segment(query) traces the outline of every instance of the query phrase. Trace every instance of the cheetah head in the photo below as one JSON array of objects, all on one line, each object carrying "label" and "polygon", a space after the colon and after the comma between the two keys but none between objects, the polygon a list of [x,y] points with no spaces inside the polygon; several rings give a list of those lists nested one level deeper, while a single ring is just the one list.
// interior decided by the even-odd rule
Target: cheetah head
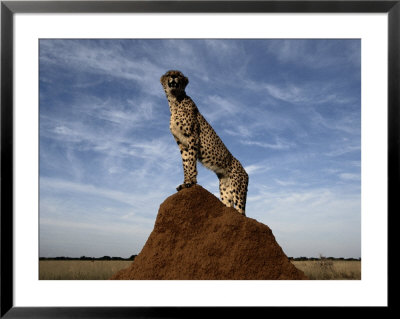
[{"label": "cheetah head", "polygon": [[189,82],[187,77],[185,77],[180,71],[174,70],[172,70],[167,72],[161,77],[160,81],[164,89],[167,94],[171,94],[177,96],[182,94],[185,92],[185,88]]}]

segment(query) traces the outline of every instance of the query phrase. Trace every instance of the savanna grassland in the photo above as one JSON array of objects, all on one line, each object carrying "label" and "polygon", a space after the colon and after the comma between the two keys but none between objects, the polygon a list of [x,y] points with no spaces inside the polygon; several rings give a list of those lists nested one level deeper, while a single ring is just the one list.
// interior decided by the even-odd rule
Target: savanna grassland
[{"label": "savanna grassland", "polygon": [[304,272],[307,277],[311,280],[361,280],[361,261],[357,260],[317,260],[295,261],[291,261],[296,267]]},{"label": "savanna grassland", "polygon": [[[92,261],[86,260],[39,260],[39,280],[107,280],[115,273],[120,270],[128,267],[133,262],[130,260],[96,260]],[[361,261],[355,260],[328,260],[310,260],[300,261],[290,260],[298,269],[303,271],[310,280],[361,280]]]},{"label": "savanna grassland", "polygon": [[96,260],[92,261],[86,260],[39,260],[39,279],[42,280],[107,280],[115,273],[120,270],[128,267],[133,262],[130,260]]}]

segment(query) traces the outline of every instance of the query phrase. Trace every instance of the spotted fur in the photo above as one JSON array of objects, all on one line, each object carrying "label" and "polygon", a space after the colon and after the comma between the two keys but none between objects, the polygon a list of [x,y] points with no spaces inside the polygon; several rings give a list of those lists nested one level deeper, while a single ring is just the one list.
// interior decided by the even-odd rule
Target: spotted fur
[{"label": "spotted fur", "polygon": [[227,207],[235,207],[241,214],[245,215],[245,210],[248,182],[249,177],[239,161],[232,155],[211,126],[200,113],[197,107],[190,97],[186,95],[185,89],[189,81],[180,71],[168,71],[162,76],[160,80],[167,97],[171,114],[170,121],[170,129],[179,147],[182,159],[184,175],[184,183],[177,187],[178,191],[185,187],[189,187],[197,183],[197,160],[206,167],[214,171],[219,179],[219,187],[221,200]]}]

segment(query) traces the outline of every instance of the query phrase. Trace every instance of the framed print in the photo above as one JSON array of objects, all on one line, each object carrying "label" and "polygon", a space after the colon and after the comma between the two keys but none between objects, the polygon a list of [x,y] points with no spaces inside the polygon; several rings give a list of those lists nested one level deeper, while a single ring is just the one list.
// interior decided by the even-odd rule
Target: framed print
[{"label": "framed print", "polygon": [[[1,1],[1,317],[192,317],[196,315],[267,312],[282,307],[304,311],[309,307],[389,307],[389,216],[396,210],[399,184],[399,29],[400,5],[398,1]],[[355,265],[356,269],[338,269],[340,263]]]}]

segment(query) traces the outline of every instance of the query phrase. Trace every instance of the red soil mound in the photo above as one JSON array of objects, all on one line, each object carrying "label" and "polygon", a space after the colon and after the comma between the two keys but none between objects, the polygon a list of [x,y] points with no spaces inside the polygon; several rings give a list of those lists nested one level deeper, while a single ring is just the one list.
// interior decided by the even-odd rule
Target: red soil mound
[{"label": "red soil mound", "polygon": [[182,190],[166,199],[160,206],[154,228],[142,250],[135,259],[131,266],[116,273],[111,279],[144,279],[151,280],[164,279],[201,280],[210,279],[215,280],[224,279],[228,280],[259,279],[265,280],[274,279],[307,279],[303,272],[297,269],[288,259],[276,241],[269,227],[250,218],[241,215],[235,209],[226,207],[213,195],[200,186],[196,185],[190,188]]}]

